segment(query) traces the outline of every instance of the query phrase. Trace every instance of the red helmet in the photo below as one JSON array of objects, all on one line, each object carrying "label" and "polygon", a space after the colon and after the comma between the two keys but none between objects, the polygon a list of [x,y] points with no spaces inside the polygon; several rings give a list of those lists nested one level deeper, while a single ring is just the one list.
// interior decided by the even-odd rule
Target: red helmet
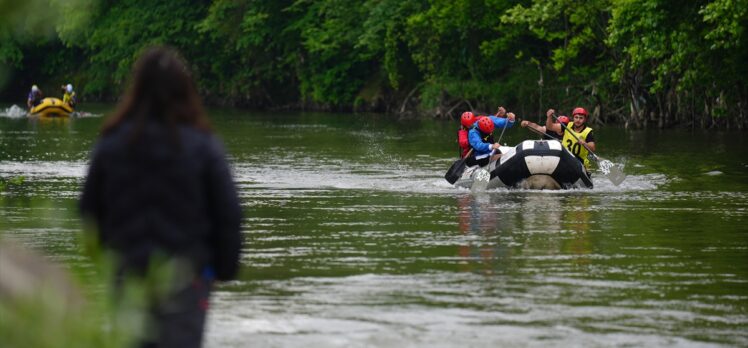
[{"label": "red helmet", "polygon": [[488,117],[482,117],[477,120],[478,127],[481,132],[485,134],[489,134],[493,132],[495,126],[492,120]]},{"label": "red helmet", "polygon": [[564,115],[558,117],[558,119],[559,123],[566,124],[567,124],[571,121],[570,120],[567,116],[562,116]]},{"label": "red helmet", "polygon": [[588,113],[584,108],[580,107],[577,107],[573,110],[572,115],[573,116],[579,114],[584,116],[587,117],[588,117]]},{"label": "red helmet", "polygon": [[464,112],[461,116],[461,125],[467,128],[471,127],[476,121],[476,117],[473,113],[468,111],[469,112]]}]

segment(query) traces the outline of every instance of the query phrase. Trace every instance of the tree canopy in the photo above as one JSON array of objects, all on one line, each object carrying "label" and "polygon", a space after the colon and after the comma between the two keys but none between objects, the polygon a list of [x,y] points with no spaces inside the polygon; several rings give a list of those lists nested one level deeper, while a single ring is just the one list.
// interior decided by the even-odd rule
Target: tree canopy
[{"label": "tree canopy", "polygon": [[450,118],[465,110],[492,112],[500,104],[534,120],[551,107],[567,112],[576,105],[588,108],[595,123],[621,123],[633,127],[747,127],[746,106],[748,102],[747,69],[748,53],[748,0],[523,0],[215,0],[211,1],[77,0],[31,0],[22,2],[0,1],[0,96],[7,100],[22,99],[32,82],[52,89],[64,82],[73,82],[82,100],[115,100],[126,86],[130,67],[142,48],[161,43],[178,48],[190,62],[201,93],[209,104],[275,109],[362,110],[404,113]]}]

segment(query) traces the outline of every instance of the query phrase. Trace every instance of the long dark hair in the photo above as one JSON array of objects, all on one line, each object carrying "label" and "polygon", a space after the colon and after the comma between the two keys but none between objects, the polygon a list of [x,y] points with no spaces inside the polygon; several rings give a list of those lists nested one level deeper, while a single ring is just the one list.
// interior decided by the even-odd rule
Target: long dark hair
[{"label": "long dark hair", "polygon": [[210,132],[210,127],[200,98],[186,62],[176,50],[168,47],[160,46],[155,46],[146,49],[140,56],[134,65],[130,85],[122,100],[118,105],[114,113],[105,123],[102,128],[102,135],[108,134],[125,121],[133,121],[134,125],[132,141],[138,137],[146,122],[150,120],[164,123],[176,133],[176,127],[180,124],[192,126],[203,131]]}]

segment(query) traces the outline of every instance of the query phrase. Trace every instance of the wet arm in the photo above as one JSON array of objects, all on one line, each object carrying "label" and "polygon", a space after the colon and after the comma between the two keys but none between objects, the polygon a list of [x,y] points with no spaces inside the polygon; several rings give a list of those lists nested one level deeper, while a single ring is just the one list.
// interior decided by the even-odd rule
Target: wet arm
[{"label": "wet arm", "polygon": [[587,146],[592,152],[596,152],[596,149],[595,142],[586,142]]},{"label": "wet arm", "polygon": [[526,121],[526,120],[521,122],[521,126],[530,128],[540,133],[544,133],[546,132],[546,128],[545,126],[541,126],[531,121]]},{"label": "wet arm", "polygon": [[553,117],[554,112],[555,114],[555,109],[549,109],[546,114],[547,118],[546,119],[546,124],[545,126],[548,131],[552,131],[562,136],[563,132],[563,131],[562,127],[560,123],[555,123]]},{"label": "wet arm", "polygon": [[490,115],[489,117],[493,122],[496,128],[499,129],[504,128],[506,124],[506,128],[510,128],[514,125],[514,121],[509,121],[508,118],[501,118],[496,116]]},{"label": "wet arm", "polygon": [[584,141],[590,151],[596,152],[596,147],[595,140],[594,136],[592,132],[591,132],[585,137]]}]

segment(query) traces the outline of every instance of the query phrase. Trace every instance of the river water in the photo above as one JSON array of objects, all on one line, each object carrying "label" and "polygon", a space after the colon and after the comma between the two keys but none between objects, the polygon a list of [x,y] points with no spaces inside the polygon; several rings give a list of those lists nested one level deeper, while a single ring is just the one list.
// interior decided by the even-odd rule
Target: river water
[{"label": "river water", "polygon": [[[628,346],[748,346],[748,141],[743,133],[719,131],[657,130],[627,131],[609,126],[596,131],[598,155],[624,165],[628,178],[617,188],[599,174],[593,177],[595,189],[552,192],[498,189],[476,194],[450,186],[442,176],[457,155],[455,121],[403,121],[380,115],[316,113],[259,113],[231,110],[211,110],[213,125],[226,144],[242,200],[245,242],[240,280],[220,285],[212,299],[205,344],[209,347],[413,347],[560,346],[605,347]],[[77,237],[81,228],[75,208],[90,149],[111,105],[92,106],[86,117],[48,120],[30,119],[0,112],[0,177],[23,177],[24,183],[9,186],[0,197],[0,235],[44,253],[85,280],[91,261],[81,255]],[[511,145],[534,136],[525,129],[508,129],[501,141]]]}]

